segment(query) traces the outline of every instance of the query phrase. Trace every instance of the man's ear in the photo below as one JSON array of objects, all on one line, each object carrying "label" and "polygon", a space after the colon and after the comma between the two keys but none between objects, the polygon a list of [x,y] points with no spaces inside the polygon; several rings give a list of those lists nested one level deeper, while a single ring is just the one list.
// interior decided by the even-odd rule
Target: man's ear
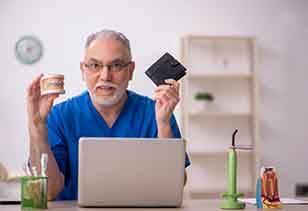
[{"label": "man's ear", "polygon": [[135,63],[133,60],[129,66],[129,80],[132,80],[134,71],[135,69]]},{"label": "man's ear", "polygon": [[81,71],[82,81],[85,81],[85,76],[84,75],[85,73],[83,72],[85,72],[83,63],[81,61],[80,63],[80,69]]}]

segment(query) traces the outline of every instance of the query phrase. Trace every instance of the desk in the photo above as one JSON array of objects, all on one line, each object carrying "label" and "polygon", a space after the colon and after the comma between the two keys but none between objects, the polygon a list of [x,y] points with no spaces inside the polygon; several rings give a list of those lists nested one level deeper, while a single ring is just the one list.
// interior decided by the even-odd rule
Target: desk
[{"label": "desk", "polygon": [[[78,207],[76,201],[70,201],[48,202],[48,208],[53,211],[95,211],[99,210],[110,211],[130,211],[134,210],[141,211],[223,211],[219,207],[221,200],[184,200],[182,208],[82,208]],[[284,205],[282,211],[308,211],[308,205]],[[20,211],[21,209],[20,205],[0,205],[0,211]],[[247,204],[245,211],[257,211],[258,209],[254,205]]]}]

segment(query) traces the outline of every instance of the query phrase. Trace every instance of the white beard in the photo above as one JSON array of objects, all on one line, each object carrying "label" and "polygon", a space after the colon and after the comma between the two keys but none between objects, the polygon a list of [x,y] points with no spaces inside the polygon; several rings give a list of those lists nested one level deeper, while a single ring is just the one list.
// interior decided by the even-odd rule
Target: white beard
[{"label": "white beard", "polygon": [[128,82],[127,82],[122,85],[118,87],[113,96],[112,96],[108,99],[103,99],[99,96],[97,96],[89,91],[91,98],[94,102],[102,106],[109,107],[114,105],[118,103],[122,98],[125,95],[127,87],[128,87]]}]

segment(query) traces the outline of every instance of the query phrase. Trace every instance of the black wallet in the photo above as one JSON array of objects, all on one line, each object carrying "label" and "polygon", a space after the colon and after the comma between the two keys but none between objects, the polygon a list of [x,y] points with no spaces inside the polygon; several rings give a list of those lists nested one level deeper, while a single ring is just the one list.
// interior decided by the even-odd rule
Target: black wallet
[{"label": "black wallet", "polygon": [[166,53],[161,57],[152,65],[145,72],[148,77],[158,86],[162,84],[166,84],[164,80],[167,79],[171,79],[178,80],[183,77],[186,73],[186,68],[172,56],[168,53]]}]

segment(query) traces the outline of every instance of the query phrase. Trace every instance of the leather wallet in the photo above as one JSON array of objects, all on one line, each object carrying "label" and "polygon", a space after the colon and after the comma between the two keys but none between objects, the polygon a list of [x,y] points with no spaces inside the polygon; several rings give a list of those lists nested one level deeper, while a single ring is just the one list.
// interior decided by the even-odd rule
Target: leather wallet
[{"label": "leather wallet", "polygon": [[183,77],[186,73],[186,68],[178,61],[172,56],[168,53],[166,53],[161,57],[152,65],[145,72],[148,77],[158,86],[162,84],[166,84],[164,80],[167,79],[171,79],[178,80]]}]

